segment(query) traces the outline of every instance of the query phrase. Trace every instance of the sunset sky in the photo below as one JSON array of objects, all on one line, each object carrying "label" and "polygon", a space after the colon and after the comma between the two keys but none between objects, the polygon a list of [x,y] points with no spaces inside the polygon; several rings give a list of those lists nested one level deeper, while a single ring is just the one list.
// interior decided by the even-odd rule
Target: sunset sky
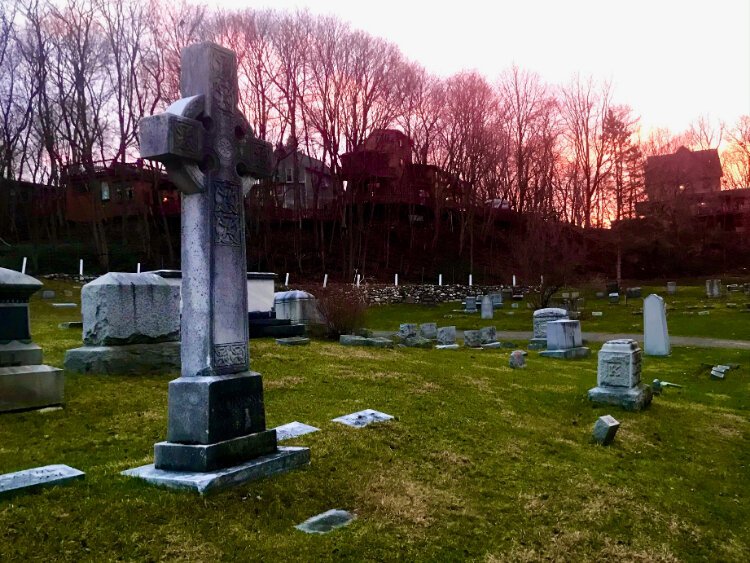
[{"label": "sunset sky", "polygon": [[567,82],[575,72],[613,81],[616,102],[630,104],[641,117],[644,128],[667,127],[678,133],[701,114],[733,124],[741,114],[750,114],[750,0],[529,0],[499,1],[461,0],[452,2],[408,0],[218,0],[226,8],[242,7],[287,9],[308,8],[312,13],[333,14],[359,28],[397,43],[408,58],[421,62],[427,69],[444,77],[462,69],[477,69],[493,81],[503,69],[514,63],[524,68],[534,70],[552,83]]}]

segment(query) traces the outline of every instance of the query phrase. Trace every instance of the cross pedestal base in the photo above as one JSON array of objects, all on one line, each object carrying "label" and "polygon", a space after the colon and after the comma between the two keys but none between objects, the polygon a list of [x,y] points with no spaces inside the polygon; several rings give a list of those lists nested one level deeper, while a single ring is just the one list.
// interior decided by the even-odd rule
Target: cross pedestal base
[{"label": "cross pedestal base", "polygon": [[156,469],[152,464],[124,471],[122,475],[140,478],[151,484],[168,488],[190,490],[203,495],[251,481],[285,472],[309,464],[310,460],[309,448],[299,447],[280,447],[274,452],[254,459],[242,464],[213,471],[203,472],[193,472],[171,471]]}]

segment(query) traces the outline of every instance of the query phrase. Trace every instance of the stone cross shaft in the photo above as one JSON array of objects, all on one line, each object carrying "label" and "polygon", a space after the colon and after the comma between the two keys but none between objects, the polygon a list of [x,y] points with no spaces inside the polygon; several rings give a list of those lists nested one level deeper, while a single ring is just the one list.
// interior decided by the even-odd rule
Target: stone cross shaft
[{"label": "stone cross shaft", "polygon": [[250,186],[252,179],[268,176],[271,172],[271,144],[255,138],[246,120],[237,108],[238,90],[236,57],[233,52],[212,43],[200,43],[184,48],[181,60],[181,98],[163,113],[145,118],[140,123],[141,157],[164,163],[171,179],[182,192],[182,280],[181,355],[183,377],[225,375],[248,370],[248,328],[246,284],[246,260],[243,194]]}]

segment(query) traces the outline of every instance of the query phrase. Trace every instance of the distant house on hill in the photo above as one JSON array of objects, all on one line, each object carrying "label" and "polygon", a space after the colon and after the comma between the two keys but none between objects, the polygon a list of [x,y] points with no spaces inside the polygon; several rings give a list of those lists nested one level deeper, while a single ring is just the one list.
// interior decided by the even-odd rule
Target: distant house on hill
[{"label": "distant house on hill", "polygon": [[299,217],[325,216],[332,210],[336,195],[330,169],[324,162],[295,149],[291,146],[278,145],[274,153],[274,173],[270,181],[259,182],[254,185],[248,200],[249,205],[262,207],[265,213],[276,217],[292,219]]},{"label": "distant house on hill", "polygon": [[717,226],[726,231],[741,233],[750,231],[750,189],[721,190],[722,167],[717,149],[693,151],[681,146],[674,154],[649,157],[645,165],[645,185],[648,201],[636,203],[636,211],[640,217],[664,218],[678,210],[686,217],[693,217],[706,227]]},{"label": "distant house on hill", "polygon": [[720,191],[723,173],[718,151],[715,149],[692,151],[682,146],[673,154],[653,156],[648,158],[645,165],[645,186],[649,201],[653,202],[670,200],[681,194],[702,194]]}]

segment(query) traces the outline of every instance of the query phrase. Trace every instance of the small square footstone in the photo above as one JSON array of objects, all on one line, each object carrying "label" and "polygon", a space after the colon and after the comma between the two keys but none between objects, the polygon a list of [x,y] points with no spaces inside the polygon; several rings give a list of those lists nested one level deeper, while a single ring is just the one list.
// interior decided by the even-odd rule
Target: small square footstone
[{"label": "small square footstone", "polygon": [[527,353],[522,350],[515,350],[510,354],[509,363],[509,367],[513,369],[524,368],[526,364],[525,360]]},{"label": "small square footstone", "polygon": [[275,428],[277,436],[277,441],[281,441],[297,437],[320,430],[318,428],[296,421],[293,422],[282,425]]},{"label": "small square footstone", "polygon": [[726,373],[731,370],[731,366],[725,365],[717,365],[712,368],[710,374],[712,379],[716,379],[721,380],[725,379]]},{"label": "small square footstone", "polygon": [[332,419],[332,421],[337,422],[356,428],[361,428],[373,423],[381,422],[393,419],[393,416],[387,414],[382,412],[371,409],[367,409],[362,411],[357,412]]},{"label": "small square footstone", "polygon": [[191,490],[203,495],[250,481],[286,472],[297,467],[309,464],[310,460],[310,448],[285,446],[270,454],[255,458],[245,463],[234,466],[207,472],[191,472],[160,470],[151,464],[124,471],[120,474],[127,476],[140,478],[151,484],[168,488],[176,489]]},{"label": "small square footstone", "polygon": [[310,343],[310,338],[305,337],[296,336],[298,337],[292,337],[282,338],[276,339],[276,343],[280,345],[290,346],[294,346],[307,345]]},{"label": "small square footstone", "polygon": [[56,464],[35,468],[29,469],[7,474],[0,475],[0,497],[7,495],[9,496],[18,492],[46,486],[50,486],[62,484],[75,480],[84,478],[84,472],[66,465],[60,464]]},{"label": "small square footstone", "polygon": [[619,428],[620,423],[610,415],[605,415],[598,419],[594,426],[592,434],[592,440],[596,443],[605,446],[612,443]]},{"label": "small square footstone", "polygon": [[51,299],[55,299],[56,295],[55,291],[51,290],[43,290],[41,294],[41,298],[45,300]]},{"label": "small square footstone", "polygon": [[354,515],[344,510],[333,509],[312,517],[308,519],[304,522],[295,526],[295,528],[306,533],[313,534],[325,534],[337,528],[347,525],[354,519]]}]

